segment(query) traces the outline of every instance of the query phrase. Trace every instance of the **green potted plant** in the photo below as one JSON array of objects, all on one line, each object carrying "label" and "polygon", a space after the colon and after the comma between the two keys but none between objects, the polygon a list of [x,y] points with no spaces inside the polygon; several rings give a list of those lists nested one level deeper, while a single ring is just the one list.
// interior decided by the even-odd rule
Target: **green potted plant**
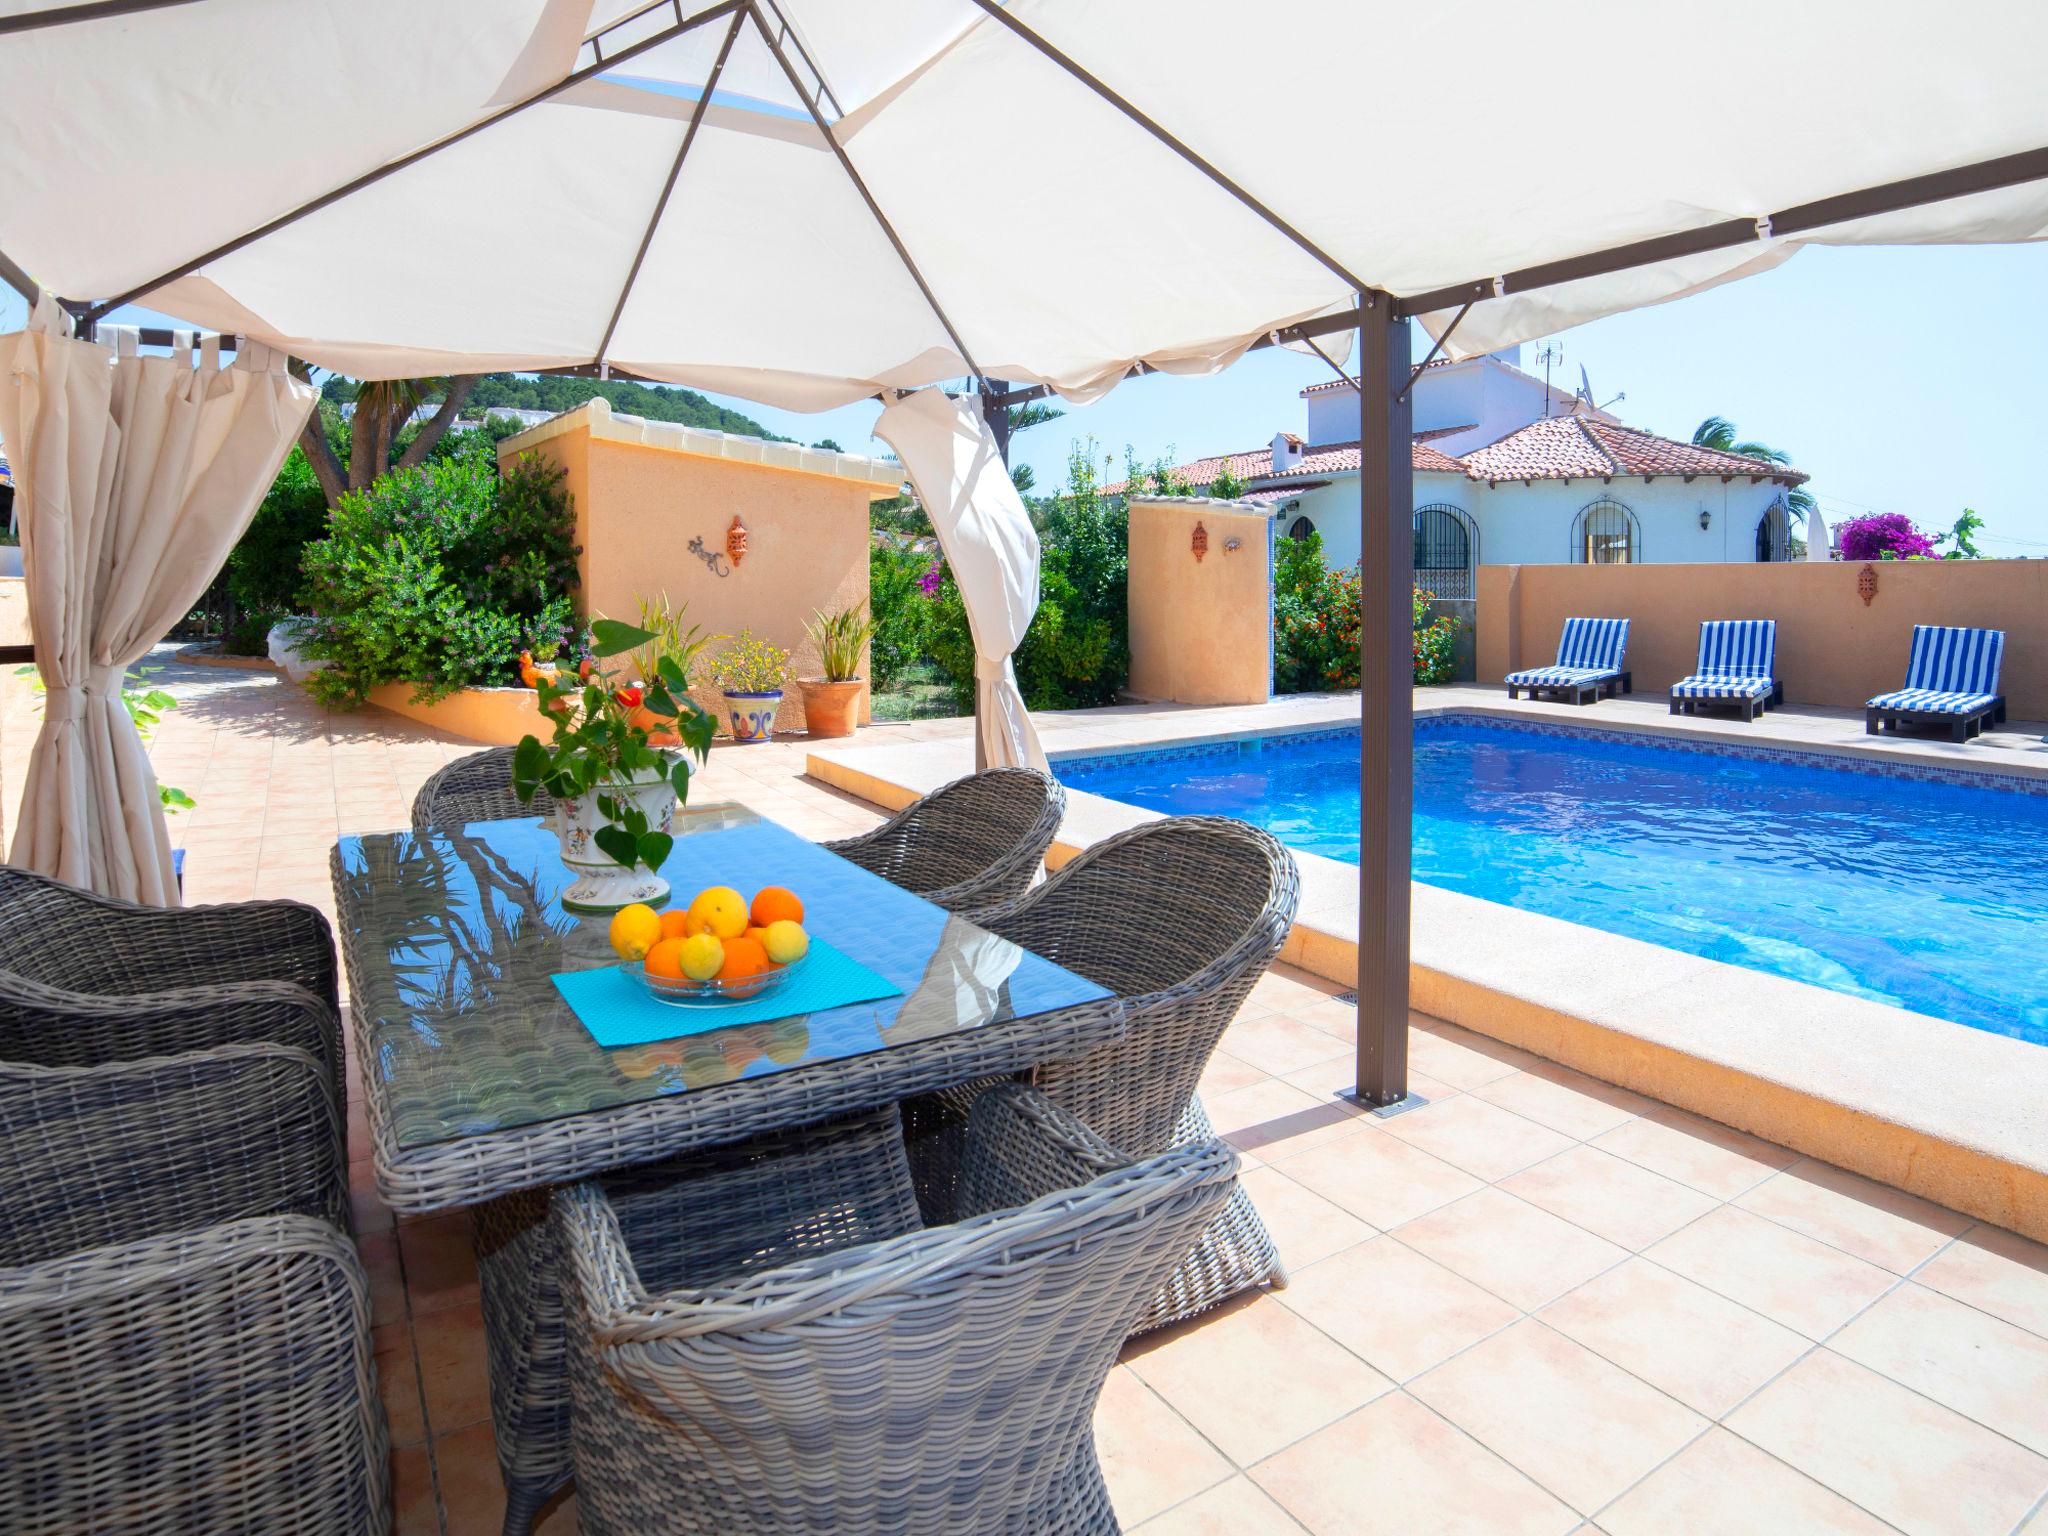
[{"label": "green potted plant", "polygon": [[822,677],[800,679],[803,692],[807,733],[814,737],[836,737],[854,734],[864,680],[860,672],[864,651],[875,632],[875,623],[859,603],[828,614],[820,610],[806,626],[806,633],[819,651]]},{"label": "green potted plant", "polygon": [[[512,788],[524,803],[543,788],[557,801],[554,827],[566,866],[577,878],[561,894],[565,909],[596,912],[614,911],[630,903],[661,901],[670,889],[658,872],[672,846],[671,832],[677,805],[687,799],[691,754],[703,763],[715,729],[714,720],[686,697],[683,672],[672,658],[660,657],[651,683],[627,683],[595,663],[587,675],[569,681],[543,673],[537,679],[538,700],[550,719],[553,740],[547,744],[528,734],[513,751]],[[593,621],[591,653],[598,663],[652,644],[653,632],[605,619]],[[674,721],[682,752],[651,744],[648,730],[633,723],[633,711],[644,708],[659,719]]]},{"label": "green potted plant", "polygon": [[753,635],[750,629],[743,629],[721,650],[711,667],[712,674],[723,693],[734,740],[744,743],[769,741],[787,677],[788,651]]},{"label": "green potted plant", "polygon": [[[679,695],[687,691],[692,671],[699,656],[721,636],[704,637],[699,627],[686,622],[688,604],[672,605],[666,593],[639,599],[640,628],[655,638],[630,656],[634,680],[644,690],[662,677],[661,662],[672,661],[682,680],[674,691]],[[652,745],[674,747],[682,741],[672,722],[655,714],[643,704],[632,713],[632,723],[647,730]]]}]

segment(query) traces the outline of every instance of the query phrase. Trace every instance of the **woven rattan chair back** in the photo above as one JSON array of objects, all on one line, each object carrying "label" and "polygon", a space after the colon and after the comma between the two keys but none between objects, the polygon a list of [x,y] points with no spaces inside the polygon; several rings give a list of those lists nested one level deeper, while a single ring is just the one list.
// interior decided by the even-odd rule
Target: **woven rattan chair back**
[{"label": "woven rattan chair back", "polygon": [[417,833],[436,827],[453,830],[473,822],[552,816],[554,801],[545,791],[538,791],[531,802],[522,802],[511,789],[513,748],[498,747],[471,754],[444,766],[425,781],[415,797],[411,811],[411,827]]},{"label": "woven rattan chair back", "polygon": [[864,868],[953,911],[965,914],[1019,896],[1043,867],[1045,855],[1065,813],[1065,791],[1050,775],[1027,768],[998,768],[962,778],[929,793],[869,833],[824,845]]},{"label": "woven rattan chair back", "polygon": [[1115,1145],[1143,1154],[1171,1145],[1211,1054],[1253,985],[1276,958],[1294,920],[1300,881],[1293,857],[1271,835],[1240,821],[1214,817],[1179,817],[1145,824],[1094,845],[1021,900],[984,917],[985,926],[1117,993],[1127,1004],[1124,1038],[1077,1060],[1048,1064],[1035,1077],[1036,1086]]},{"label": "woven rattan chair back", "polygon": [[1235,1189],[1235,1154],[1214,1140],[1115,1170],[1013,1210],[831,1253],[810,1255],[730,1281],[662,1294],[650,1291],[611,1202],[596,1183],[557,1192],[553,1220],[567,1295],[580,1520],[594,1534],[657,1530],[735,1536],[816,1529],[851,1536],[910,1531],[1116,1531],[1094,1456],[1091,1425],[1096,1400],[1137,1309]]}]

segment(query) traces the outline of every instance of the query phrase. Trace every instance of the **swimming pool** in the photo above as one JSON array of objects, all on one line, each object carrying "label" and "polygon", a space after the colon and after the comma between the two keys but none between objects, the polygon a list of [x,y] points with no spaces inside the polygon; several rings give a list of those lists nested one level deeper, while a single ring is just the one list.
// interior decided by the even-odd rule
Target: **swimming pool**
[{"label": "swimming pool", "polygon": [[[1419,719],[1415,732],[1414,878],[1432,885],[2040,1043],[2048,1038],[2048,785],[1842,766],[1814,754],[1656,744],[1614,733],[1449,715]],[[1054,769],[1067,787],[1169,813],[1219,813],[1254,821],[1294,848],[1356,863],[1359,824],[1358,733],[1354,729],[1059,762]]]}]

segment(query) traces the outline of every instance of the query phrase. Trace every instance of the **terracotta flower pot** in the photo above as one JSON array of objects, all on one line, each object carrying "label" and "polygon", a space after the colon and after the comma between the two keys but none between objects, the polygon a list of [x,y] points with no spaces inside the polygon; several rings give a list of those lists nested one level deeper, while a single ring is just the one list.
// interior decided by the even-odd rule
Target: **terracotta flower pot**
[{"label": "terracotta flower pot", "polygon": [[661,747],[673,747],[681,745],[681,738],[674,728],[675,720],[655,714],[643,705],[632,709],[629,714],[629,723],[635,727],[647,731],[650,745]]},{"label": "terracotta flower pot", "polygon": [[864,679],[847,680],[801,679],[807,733],[814,737],[837,737],[854,735],[857,727]]}]

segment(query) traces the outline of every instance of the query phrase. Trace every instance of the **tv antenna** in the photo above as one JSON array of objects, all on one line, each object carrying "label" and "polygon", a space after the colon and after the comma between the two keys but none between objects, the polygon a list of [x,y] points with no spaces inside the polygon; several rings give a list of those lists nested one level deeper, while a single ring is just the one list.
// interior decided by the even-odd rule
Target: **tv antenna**
[{"label": "tv antenna", "polygon": [[1537,355],[1537,360],[1544,364],[1545,402],[1544,416],[1548,418],[1551,414],[1551,371],[1554,364],[1562,364],[1565,350],[1556,341],[1547,341]]}]

